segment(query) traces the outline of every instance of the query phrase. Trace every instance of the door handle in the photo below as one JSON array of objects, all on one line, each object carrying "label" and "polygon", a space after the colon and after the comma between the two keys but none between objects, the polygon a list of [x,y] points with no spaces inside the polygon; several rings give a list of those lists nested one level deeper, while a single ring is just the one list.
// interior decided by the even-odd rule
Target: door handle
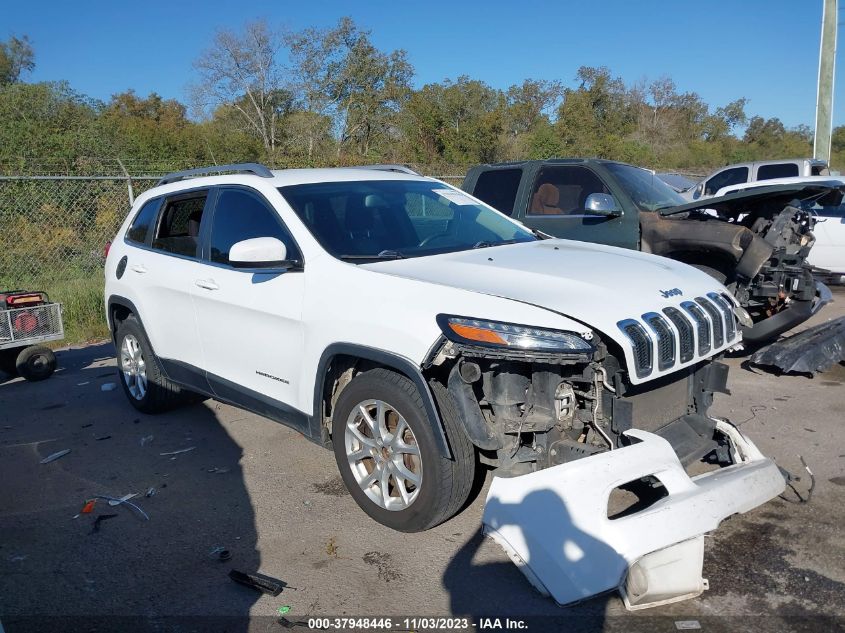
[{"label": "door handle", "polygon": [[146,273],[147,271],[146,267],[141,264],[137,264],[132,266],[131,267],[132,270],[137,273],[142,274]]},{"label": "door handle", "polygon": [[201,288],[209,290],[216,290],[220,287],[211,279],[199,279],[195,281],[195,285]]}]

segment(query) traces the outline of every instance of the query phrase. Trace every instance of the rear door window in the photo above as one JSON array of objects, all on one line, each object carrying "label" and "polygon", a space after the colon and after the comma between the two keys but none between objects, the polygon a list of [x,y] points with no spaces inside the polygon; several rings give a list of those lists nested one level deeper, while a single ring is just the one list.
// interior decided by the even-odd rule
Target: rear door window
[{"label": "rear door window", "polygon": [[794,163],[782,163],[778,164],[762,165],[757,169],[757,179],[761,180],[790,177],[797,177],[799,173],[798,165]]},{"label": "rear door window", "polygon": [[154,249],[178,255],[197,258],[201,223],[206,203],[208,191],[201,191],[166,199],[152,243]]},{"label": "rear door window", "polygon": [[744,183],[748,181],[749,170],[748,167],[738,167],[721,171],[707,181],[705,187],[705,193],[708,195],[714,195],[720,189],[724,187]]},{"label": "rear door window", "polygon": [[516,198],[522,174],[522,169],[496,169],[483,172],[478,178],[472,195],[505,214],[513,215]]}]

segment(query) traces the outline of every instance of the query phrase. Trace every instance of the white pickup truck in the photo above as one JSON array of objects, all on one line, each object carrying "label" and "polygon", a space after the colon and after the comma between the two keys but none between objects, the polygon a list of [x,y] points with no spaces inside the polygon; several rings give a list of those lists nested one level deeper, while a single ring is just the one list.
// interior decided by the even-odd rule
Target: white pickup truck
[{"label": "white pickup truck", "polygon": [[720,195],[719,190],[731,186],[776,179],[799,177],[830,176],[830,172],[827,161],[810,158],[796,158],[748,162],[729,165],[714,172],[696,184],[680,192],[680,195],[690,202]]},{"label": "white pickup truck", "polygon": [[[708,413],[715,392],[727,393],[727,366],[717,360],[741,341],[734,297],[710,275],[680,262],[620,248],[546,238],[456,188],[398,167],[272,171],[254,163],[172,173],[138,198],[110,248],[105,267],[105,304],[118,356],[119,379],[131,405],[150,414],[210,396],[289,425],[314,442],[333,449],[339,471],[354,500],[377,522],[405,532],[424,530],[450,518],[465,505],[479,463],[497,469],[484,514],[485,527],[539,587],[564,604],[620,586],[631,608],[698,595],[702,590],[703,535],[732,514],[746,512],[782,492],[786,484],[778,469],[733,425]],[[644,498],[639,507],[608,517],[611,492],[628,489]],[[714,470],[691,478],[684,468],[706,457]],[[577,573],[573,558],[592,555],[589,572]]]}]

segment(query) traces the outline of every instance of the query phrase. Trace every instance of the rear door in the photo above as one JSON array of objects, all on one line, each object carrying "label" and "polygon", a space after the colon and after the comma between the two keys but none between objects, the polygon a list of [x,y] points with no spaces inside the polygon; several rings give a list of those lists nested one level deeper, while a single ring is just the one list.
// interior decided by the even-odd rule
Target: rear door
[{"label": "rear door", "polygon": [[159,210],[153,227],[143,244],[136,244],[128,258],[125,279],[133,288],[133,295],[145,329],[155,352],[165,363],[165,370],[176,380],[188,383],[192,382],[191,369],[196,370],[202,365],[202,352],[196,325],[192,294],[194,280],[202,266],[199,261],[199,240],[201,227],[210,201],[209,189],[200,189],[165,197],[159,203]]},{"label": "rear door", "polygon": [[614,196],[617,207],[623,211],[619,217],[610,217],[593,213],[586,209],[587,196],[594,193],[613,194],[611,187],[591,168],[580,165],[543,165],[536,172],[529,192],[527,208],[519,219],[528,226],[558,237],[636,249],[639,241],[639,230],[636,210],[624,210],[619,197]]},{"label": "rear door", "polygon": [[[304,275],[301,269],[247,269],[234,267],[229,260],[229,252],[233,244],[243,240],[259,237],[274,237],[286,244],[288,259],[302,261],[300,251],[272,205],[258,192],[247,187],[232,186],[219,188],[203,252],[203,263],[191,281],[200,336],[203,345],[207,378],[214,392],[222,398],[269,415],[295,407],[303,349],[303,329],[301,319],[304,295]],[[297,427],[301,421],[292,410],[286,421]]]}]

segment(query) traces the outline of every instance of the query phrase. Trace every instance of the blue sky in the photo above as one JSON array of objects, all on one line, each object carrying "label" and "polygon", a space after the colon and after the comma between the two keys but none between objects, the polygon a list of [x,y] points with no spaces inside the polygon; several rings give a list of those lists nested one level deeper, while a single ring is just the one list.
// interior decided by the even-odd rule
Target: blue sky
[{"label": "blue sky", "polygon": [[[466,74],[502,89],[525,78],[559,79],[570,86],[579,65],[606,66],[627,82],[669,74],[682,91],[696,91],[713,107],[743,96],[749,98],[748,113],[780,118],[787,126],[814,123],[818,53],[822,0],[711,0],[693,3],[650,0],[550,1],[520,0],[479,2],[431,0],[426,2],[253,0],[237,3],[214,0],[191,2],[148,0],[138,3],[94,1],[71,2],[52,0],[5,3],[0,38],[27,33],[35,44],[37,68],[30,81],[67,79],[77,91],[102,99],[132,87],[142,96],[152,91],[185,101],[186,87],[193,78],[192,60],[208,45],[217,27],[236,27],[258,16],[291,28],[333,25],[342,15],[350,15],[360,26],[372,30],[374,42],[384,50],[404,48],[416,69],[416,85]],[[845,124],[845,42],[840,39],[834,125]]]}]

